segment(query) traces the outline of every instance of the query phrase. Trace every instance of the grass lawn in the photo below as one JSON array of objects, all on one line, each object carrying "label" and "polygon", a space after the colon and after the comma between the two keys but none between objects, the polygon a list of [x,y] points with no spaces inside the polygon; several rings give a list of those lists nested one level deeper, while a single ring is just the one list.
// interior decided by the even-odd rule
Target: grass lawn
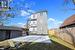
[{"label": "grass lawn", "polygon": [[29,43],[22,47],[15,50],[72,50],[59,44],[55,42],[54,42],[50,44],[44,43],[36,43],[32,45],[29,44],[31,43]]}]

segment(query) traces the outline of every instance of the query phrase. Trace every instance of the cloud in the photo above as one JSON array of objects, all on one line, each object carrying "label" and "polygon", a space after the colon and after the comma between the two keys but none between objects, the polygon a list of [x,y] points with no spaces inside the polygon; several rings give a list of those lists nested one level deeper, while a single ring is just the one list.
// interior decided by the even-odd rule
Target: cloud
[{"label": "cloud", "polygon": [[48,21],[51,21],[55,22],[55,19],[51,18],[49,18]]},{"label": "cloud", "polygon": [[25,25],[25,23],[16,23],[19,25]]},{"label": "cloud", "polygon": [[29,1],[25,3],[25,7],[28,8],[33,8],[31,7],[35,6],[36,3],[34,1],[30,1],[29,3]]},{"label": "cloud", "polygon": [[57,20],[53,18],[49,18],[48,21],[48,27],[49,29],[54,28],[58,28],[62,23],[62,21]]},{"label": "cloud", "polygon": [[32,10],[28,10],[29,13],[34,13],[36,11]]},{"label": "cloud", "polygon": [[25,23],[17,23],[18,28],[19,27],[23,27],[24,29]]},{"label": "cloud", "polygon": [[30,10],[28,10],[24,11],[26,10],[21,10],[21,16],[28,16],[36,11],[32,10],[28,9]]},{"label": "cloud", "polygon": [[16,23],[19,24],[24,24],[22,23]]},{"label": "cloud", "polygon": [[30,13],[26,11],[22,10],[21,11],[21,16],[26,16],[30,15]]}]

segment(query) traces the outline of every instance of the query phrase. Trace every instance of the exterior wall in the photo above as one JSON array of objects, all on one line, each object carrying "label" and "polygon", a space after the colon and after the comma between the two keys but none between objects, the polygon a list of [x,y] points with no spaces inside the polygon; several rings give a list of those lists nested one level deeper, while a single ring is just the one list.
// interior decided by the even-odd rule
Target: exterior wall
[{"label": "exterior wall", "polygon": [[47,34],[47,12],[45,11],[40,11],[40,12],[32,14],[30,17],[29,24],[29,30],[30,34]]},{"label": "exterior wall", "polygon": [[73,45],[75,44],[75,27],[68,27],[64,28],[55,30],[55,32],[56,30],[55,35],[60,38],[69,43]]},{"label": "exterior wall", "polygon": [[6,38],[5,33],[6,35],[5,31],[0,31],[0,41],[3,40],[5,40],[5,36]]},{"label": "exterior wall", "polygon": [[[8,37],[8,38],[12,39],[10,38],[14,38],[22,36],[22,31],[11,31],[9,35],[11,37]],[[2,30],[4,31],[0,30],[0,41],[5,40],[7,39],[7,35],[5,34],[7,34],[6,31],[7,30]],[[10,30],[9,29],[9,31],[10,31]]]},{"label": "exterior wall", "polygon": [[[37,22],[38,27],[37,25],[37,27],[39,35],[40,34],[47,34],[47,12],[42,12],[37,15],[38,17]],[[38,16],[38,15],[39,15],[40,16]]]},{"label": "exterior wall", "polygon": [[67,28],[64,28],[62,29],[65,34],[65,36],[63,35],[65,39],[63,40],[65,40],[72,44],[75,44],[75,27],[71,27]]},{"label": "exterior wall", "polygon": [[22,31],[11,31],[10,38],[14,38],[22,36]]}]

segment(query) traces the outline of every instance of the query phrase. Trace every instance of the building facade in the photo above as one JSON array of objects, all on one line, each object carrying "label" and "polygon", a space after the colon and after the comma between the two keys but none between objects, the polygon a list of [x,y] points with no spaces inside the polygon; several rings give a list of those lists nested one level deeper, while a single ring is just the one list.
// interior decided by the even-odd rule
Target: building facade
[{"label": "building facade", "polygon": [[[75,14],[69,17],[64,21],[60,27],[60,33],[59,34],[60,38],[61,38],[69,43],[70,43],[75,46],[74,43],[75,45]],[[59,31],[58,30],[58,32],[59,32]]]},{"label": "building facade", "polygon": [[0,26],[0,41],[9,39],[18,37],[22,36],[22,30],[23,32],[22,28],[14,27],[4,26]]},{"label": "building facade", "polygon": [[28,26],[30,35],[31,34],[47,34],[47,11],[41,11],[39,12],[33,13],[30,17],[28,21]]}]

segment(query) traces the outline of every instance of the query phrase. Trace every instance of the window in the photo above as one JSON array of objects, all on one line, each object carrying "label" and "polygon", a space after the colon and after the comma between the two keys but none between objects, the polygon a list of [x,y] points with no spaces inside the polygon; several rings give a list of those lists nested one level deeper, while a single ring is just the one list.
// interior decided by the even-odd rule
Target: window
[{"label": "window", "polygon": [[32,29],[35,31],[37,31],[37,28]]},{"label": "window", "polygon": [[34,13],[34,17],[33,15],[34,19],[37,19],[37,16],[39,15],[35,14]]},{"label": "window", "polygon": [[29,31],[37,31],[37,28],[30,28]]},{"label": "window", "polygon": [[31,19],[37,19],[37,14],[33,14],[32,16],[31,14]]},{"label": "window", "polygon": [[30,25],[37,25],[37,21],[32,21],[31,20]]},{"label": "window", "polygon": [[29,31],[33,31],[33,28],[29,28]]},{"label": "window", "polygon": [[29,16],[32,18],[30,19],[33,19],[33,15]]}]

